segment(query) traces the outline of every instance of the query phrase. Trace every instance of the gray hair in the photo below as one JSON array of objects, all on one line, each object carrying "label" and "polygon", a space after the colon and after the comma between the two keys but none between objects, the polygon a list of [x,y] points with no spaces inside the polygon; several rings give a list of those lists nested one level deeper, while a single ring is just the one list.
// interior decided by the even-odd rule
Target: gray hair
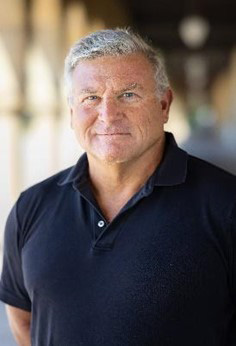
[{"label": "gray hair", "polygon": [[154,68],[155,73],[154,77],[156,81],[157,89],[157,96],[160,98],[169,87],[169,83],[163,60],[160,54],[148,43],[140,36],[129,29],[110,29],[97,31],[77,41],[71,48],[65,60],[65,79],[69,98],[71,97],[72,87],[72,74],[78,63],[82,60],[89,60],[104,56],[114,56],[127,55],[135,53],[142,53],[150,62]]}]

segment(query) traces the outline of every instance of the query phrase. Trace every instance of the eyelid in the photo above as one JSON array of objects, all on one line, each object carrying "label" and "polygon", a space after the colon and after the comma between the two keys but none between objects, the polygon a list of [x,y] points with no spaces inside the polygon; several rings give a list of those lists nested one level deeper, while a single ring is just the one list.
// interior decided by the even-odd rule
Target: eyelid
[{"label": "eyelid", "polygon": [[132,91],[125,91],[127,92],[123,92],[119,97],[121,97],[119,98],[124,97],[128,94],[130,96],[126,98],[133,97],[138,97],[138,95]]},{"label": "eyelid", "polygon": [[85,96],[82,100],[82,102],[87,101],[85,100],[91,101],[99,99],[98,98],[98,96],[96,95],[89,95]]}]

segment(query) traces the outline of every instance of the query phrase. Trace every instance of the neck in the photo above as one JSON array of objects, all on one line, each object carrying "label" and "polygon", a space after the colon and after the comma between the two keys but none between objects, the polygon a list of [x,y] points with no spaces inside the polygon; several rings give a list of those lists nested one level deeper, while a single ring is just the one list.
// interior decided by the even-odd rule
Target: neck
[{"label": "neck", "polygon": [[94,195],[104,215],[108,220],[112,219],[133,195],[140,190],[140,189],[154,172],[156,168],[159,164],[162,158],[164,149],[164,135],[162,140],[158,143],[158,147],[156,146],[152,148],[147,152],[143,154],[140,158],[128,162],[120,163],[109,163],[102,161],[102,162],[88,154],[89,170],[90,181]]}]

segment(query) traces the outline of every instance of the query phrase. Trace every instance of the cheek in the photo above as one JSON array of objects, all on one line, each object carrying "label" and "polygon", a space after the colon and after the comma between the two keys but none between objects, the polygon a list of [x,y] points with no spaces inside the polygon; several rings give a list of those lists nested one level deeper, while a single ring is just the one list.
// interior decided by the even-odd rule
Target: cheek
[{"label": "cheek", "polygon": [[79,132],[83,132],[88,128],[93,125],[94,121],[95,121],[96,117],[94,110],[89,109],[85,108],[82,108],[78,109],[78,108],[74,110],[72,117],[72,124],[75,130],[76,130]]},{"label": "cheek", "polygon": [[163,127],[163,122],[162,124],[161,117],[157,114],[153,115],[153,113],[146,113],[145,116],[136,117],[136,121],[135,126],[137,130],[137,135],[142,138],[142,141],[148,141],[158,136],[162,131]]},{"label": "cheek", "polygon": [[162,123],[162,113],[160,105],[156,102],[152,101],[154,102],[147,102],[142,105],[142,109],[141,107],[134,107],[130,113],[129,111],[129,120],[134,124],[138,125],[140,128],[147,129],[154,126],[154,128],[155,128]]},{"label": "cheek", "polygon": [[[156,125],[158,122],[158,114],[152,113],[151,110],[146,111],[141,113],[137,111],[137,112],[134,113],[132,118],[131,120],[134,126],[136,126],[146,132],[152,129],[152,127],[156,127]],[[160,123],[160,120],[159,121]]]}]

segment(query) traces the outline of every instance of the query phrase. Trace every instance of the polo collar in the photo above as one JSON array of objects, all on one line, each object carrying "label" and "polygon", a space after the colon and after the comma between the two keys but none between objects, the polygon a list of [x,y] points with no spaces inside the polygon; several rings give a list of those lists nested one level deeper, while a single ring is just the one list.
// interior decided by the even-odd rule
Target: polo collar
[{"label": "polo collar", "polygon": [[66,174],[59,180],[57,184],[60,186],[67,185],[65,184],[73,183],[73,186],[75,186],[76,182],[80,181],[84,182],[87,181],[88,177],[88,162],[86,153],[83,153],[76,164],[66,171],[67,174]]},{"label": "polo collar", "polygon": [[187,167],[188,155],[185,151],[178,147],[178,146],[172,133],[167,132],[165,133],[166,137],[165,149],[164,153],[163,158],[154,175],[154,185],[159,186],[171,186],[178,185],[185,182],[187,174]]},{"label": "polo collar", "polygon": [[[178,147],[173,135],[169,132],[165,132],[166,140],[165,149],[162,162],[160,164],[157,168],[153,176],[153,181],[154,185],[159,186],[171,186],[178,185],[182,183],[186,180],[187,170],[187,164],[188,154],[183,150]],[[72,183],[75,188],[78,183],[81,184],[88,182],[88,162],[86,153],[84,153],[79,159],[75,166],[71,167],[62,178],[58,181],[58,185],[61,186]]]}]

